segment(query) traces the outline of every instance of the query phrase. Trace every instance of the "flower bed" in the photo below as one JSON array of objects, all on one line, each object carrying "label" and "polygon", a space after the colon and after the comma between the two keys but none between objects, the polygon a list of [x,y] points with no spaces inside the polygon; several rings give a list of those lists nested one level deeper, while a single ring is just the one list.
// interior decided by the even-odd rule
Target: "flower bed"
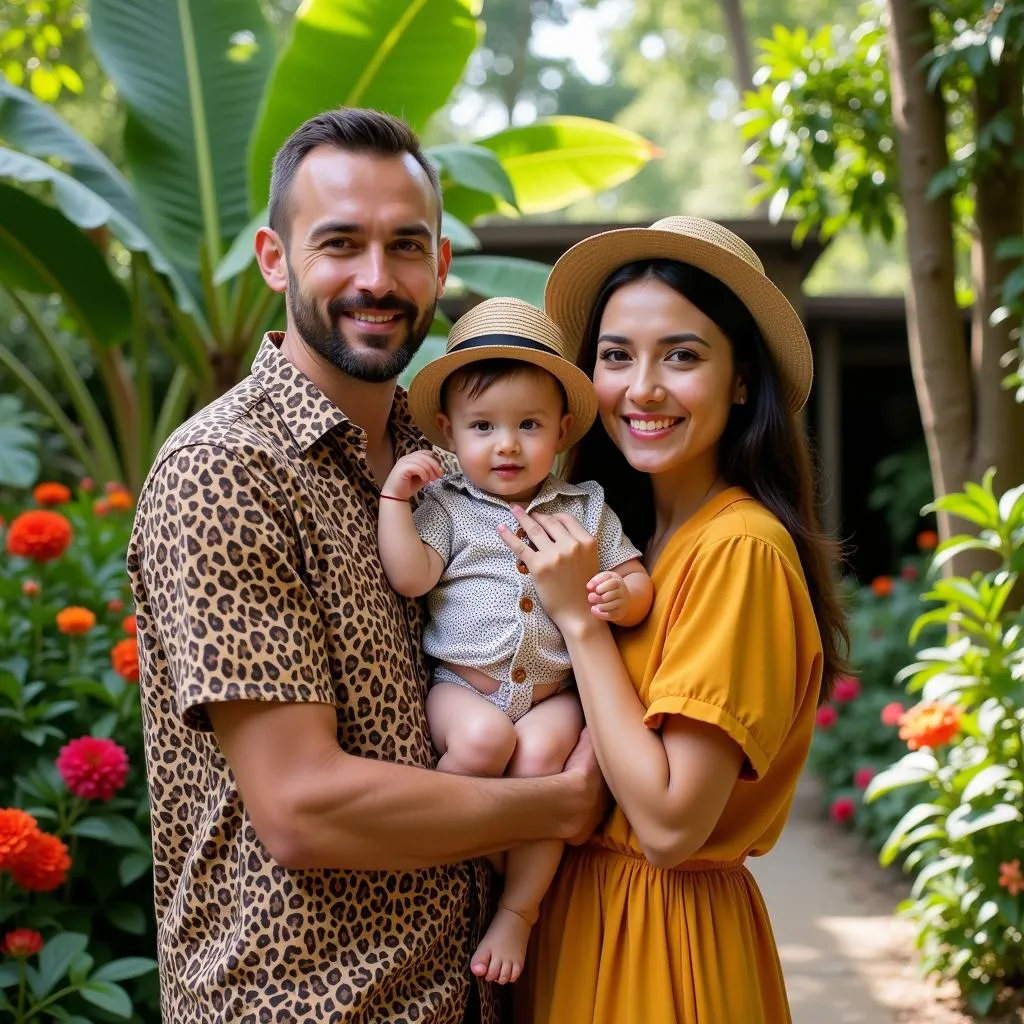
[{"label": "flower bed", "polygon": [[142,762],[137,650],[124,565],[133,501],[124,488],[112,487],[99,496],[85,480],[75,491],[61,483],[41,483],[28,501],[5,503],[0,582],[0,943],[0,1018],[17,1022],[53,1018],[81,1023],[93,1017],[157,1019],[155,961],[144,955],[154,948],[147,803]]}]

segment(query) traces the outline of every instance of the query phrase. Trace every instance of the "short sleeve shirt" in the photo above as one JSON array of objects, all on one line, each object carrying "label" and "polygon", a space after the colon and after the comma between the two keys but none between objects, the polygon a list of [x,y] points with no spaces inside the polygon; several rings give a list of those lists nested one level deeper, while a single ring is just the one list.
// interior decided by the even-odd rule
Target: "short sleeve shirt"
[{"label": "short sleeve shirt", "polygon": [[[461,1023],[473,981],[465,968],[490,913],[489,873],[479,861],[416,871],[289,870],[274,862],[258,838],[212,730],[206,710],[210,703],[235,700],[330,703],[336,710],[338,744],[349,754],[431,769],[436,765],[425,712],[426,665],[421,644],[421,604],[398,595],[389,587],[376,551],[378,491],[365,459],[365,435],[279,352],[280,335],[267,336],[247,378],[176,431],[162,448],[141,494],[127,561],[139,620],[141,692],[153,834],[155,894],[163,1019],[167,1022],[260,1024],[270,1021]],[[397,456],[430,446],[415,428],[399,390],[389,424]],[[492,986],[480,986],[483,1021],[495,1024],[498,1015]]]},{"label": "short sleeve shirt", "polygon": [[[438,552],[446,564],[438,583],[427,597],[429,620],[424,632],[424,649],[433,659],[480,670],[499,682],[540,685],[562,682],[572,669],[562,636],[541,605],[530,574],[525,573],[497,531],[501,524],[515,532],[520,528],[507,502],[480,490],[459,471],[427,485],[413,517],[420,537]],[[617,515],[605,504],[603,489],[595,482],[572,484],[550,475],[525,510],[573,515],[597,541],[600,570],[609,570],[641,555],[625,535]]]}]

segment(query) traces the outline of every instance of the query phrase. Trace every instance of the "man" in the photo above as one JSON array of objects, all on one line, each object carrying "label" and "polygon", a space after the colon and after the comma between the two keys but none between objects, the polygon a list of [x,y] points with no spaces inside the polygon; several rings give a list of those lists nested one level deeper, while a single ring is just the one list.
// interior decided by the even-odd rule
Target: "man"
[{"label": "man", "polygon": [[413,426],[395,379],[421,345],[444,287],[451,247],[440,235],[441,201],[437,176],[405,123],[373,111],[346,109],[324,114],[299,127],[274,158],[269,221],[255,239],[259,265],[268,286],[287,297],[287,329],[264,340],[249,377],[182,426],[164,445],[141,496],[128,559],[139,623],[142,694],[152,812],[162,1005],[165,1024],[316,1022],[497,1021],[495,996],[471,980],[468,960],[491,909],[486,854],[545,838],[581,839],[597,823],[604,795],[591,749],[585,737],[560,776],[529,780],[483,780],[435,772],[424,706],[426,672],[420,644],[421,609],[388,588],[375,548],[378,489],[398,456],[428,446]]}]

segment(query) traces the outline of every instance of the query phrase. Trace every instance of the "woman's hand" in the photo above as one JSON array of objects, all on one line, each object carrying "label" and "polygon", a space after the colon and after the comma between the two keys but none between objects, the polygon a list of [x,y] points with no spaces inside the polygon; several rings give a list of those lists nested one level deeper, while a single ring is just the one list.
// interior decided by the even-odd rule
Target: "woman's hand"
[{"label": "woman's hand", "polygon": [[589,606],[587,584],[597,574],[599,567],[596,541],[574,517],[564,513],[527,515],[521,507],[513,506],[512,511],[529,540],[529,544],[503,525],[499,527],[500,538],[530,571],[545,611],[562,631],[571,625],[596,625]]}]

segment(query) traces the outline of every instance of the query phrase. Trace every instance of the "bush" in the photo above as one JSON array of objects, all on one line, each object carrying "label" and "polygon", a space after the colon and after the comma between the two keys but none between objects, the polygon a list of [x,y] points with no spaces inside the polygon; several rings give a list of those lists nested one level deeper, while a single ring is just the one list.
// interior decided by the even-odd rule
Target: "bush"
[{"label": "bush", "polygon": [[980,535],[952,537],[937,550],[934,569],[959,552],[981,550],[997,565],[990,572],[936,579],[923,598],[937,605],[919,617],[910,638],[920,642],[926,629],[944,629],[941,645],[925,645],[898,678],[923,699],[902,717],[900,734],[911,751],[875,777],[867,789],[867,800],[887,799],[896,791],[922,793],[894,827],[880,855],[884,865],[902,856],[905,868],[916,875],[910,897],[899,910],[915,922],[924,971],[955,979],[972,1009],[987,1014],[1005,988],[1024,987],[1024,876],[1021,871],[1024,825],[1021,806],[1024,795],[1024,614],[1010,603],[1024,570],[1024,484],[996,498],[991,472],[981,485],[967,484],[965,493],[945,496],[933,505],[976,525]]},{"label": "bush", "polygon": [[154,948],[148,821],[137,683],[137,654],[124,563],[133,499],[121,488],[97,497],[85,481],[74,491],[60,483],[37,486],[32,502],[5,500],[4,571],[0,577],[0,954],[0,1018],[21,1022],[49,1017],[81,1024],[91,1019],[156,1019],[158,1002],[154,959],[135,955]]}]

